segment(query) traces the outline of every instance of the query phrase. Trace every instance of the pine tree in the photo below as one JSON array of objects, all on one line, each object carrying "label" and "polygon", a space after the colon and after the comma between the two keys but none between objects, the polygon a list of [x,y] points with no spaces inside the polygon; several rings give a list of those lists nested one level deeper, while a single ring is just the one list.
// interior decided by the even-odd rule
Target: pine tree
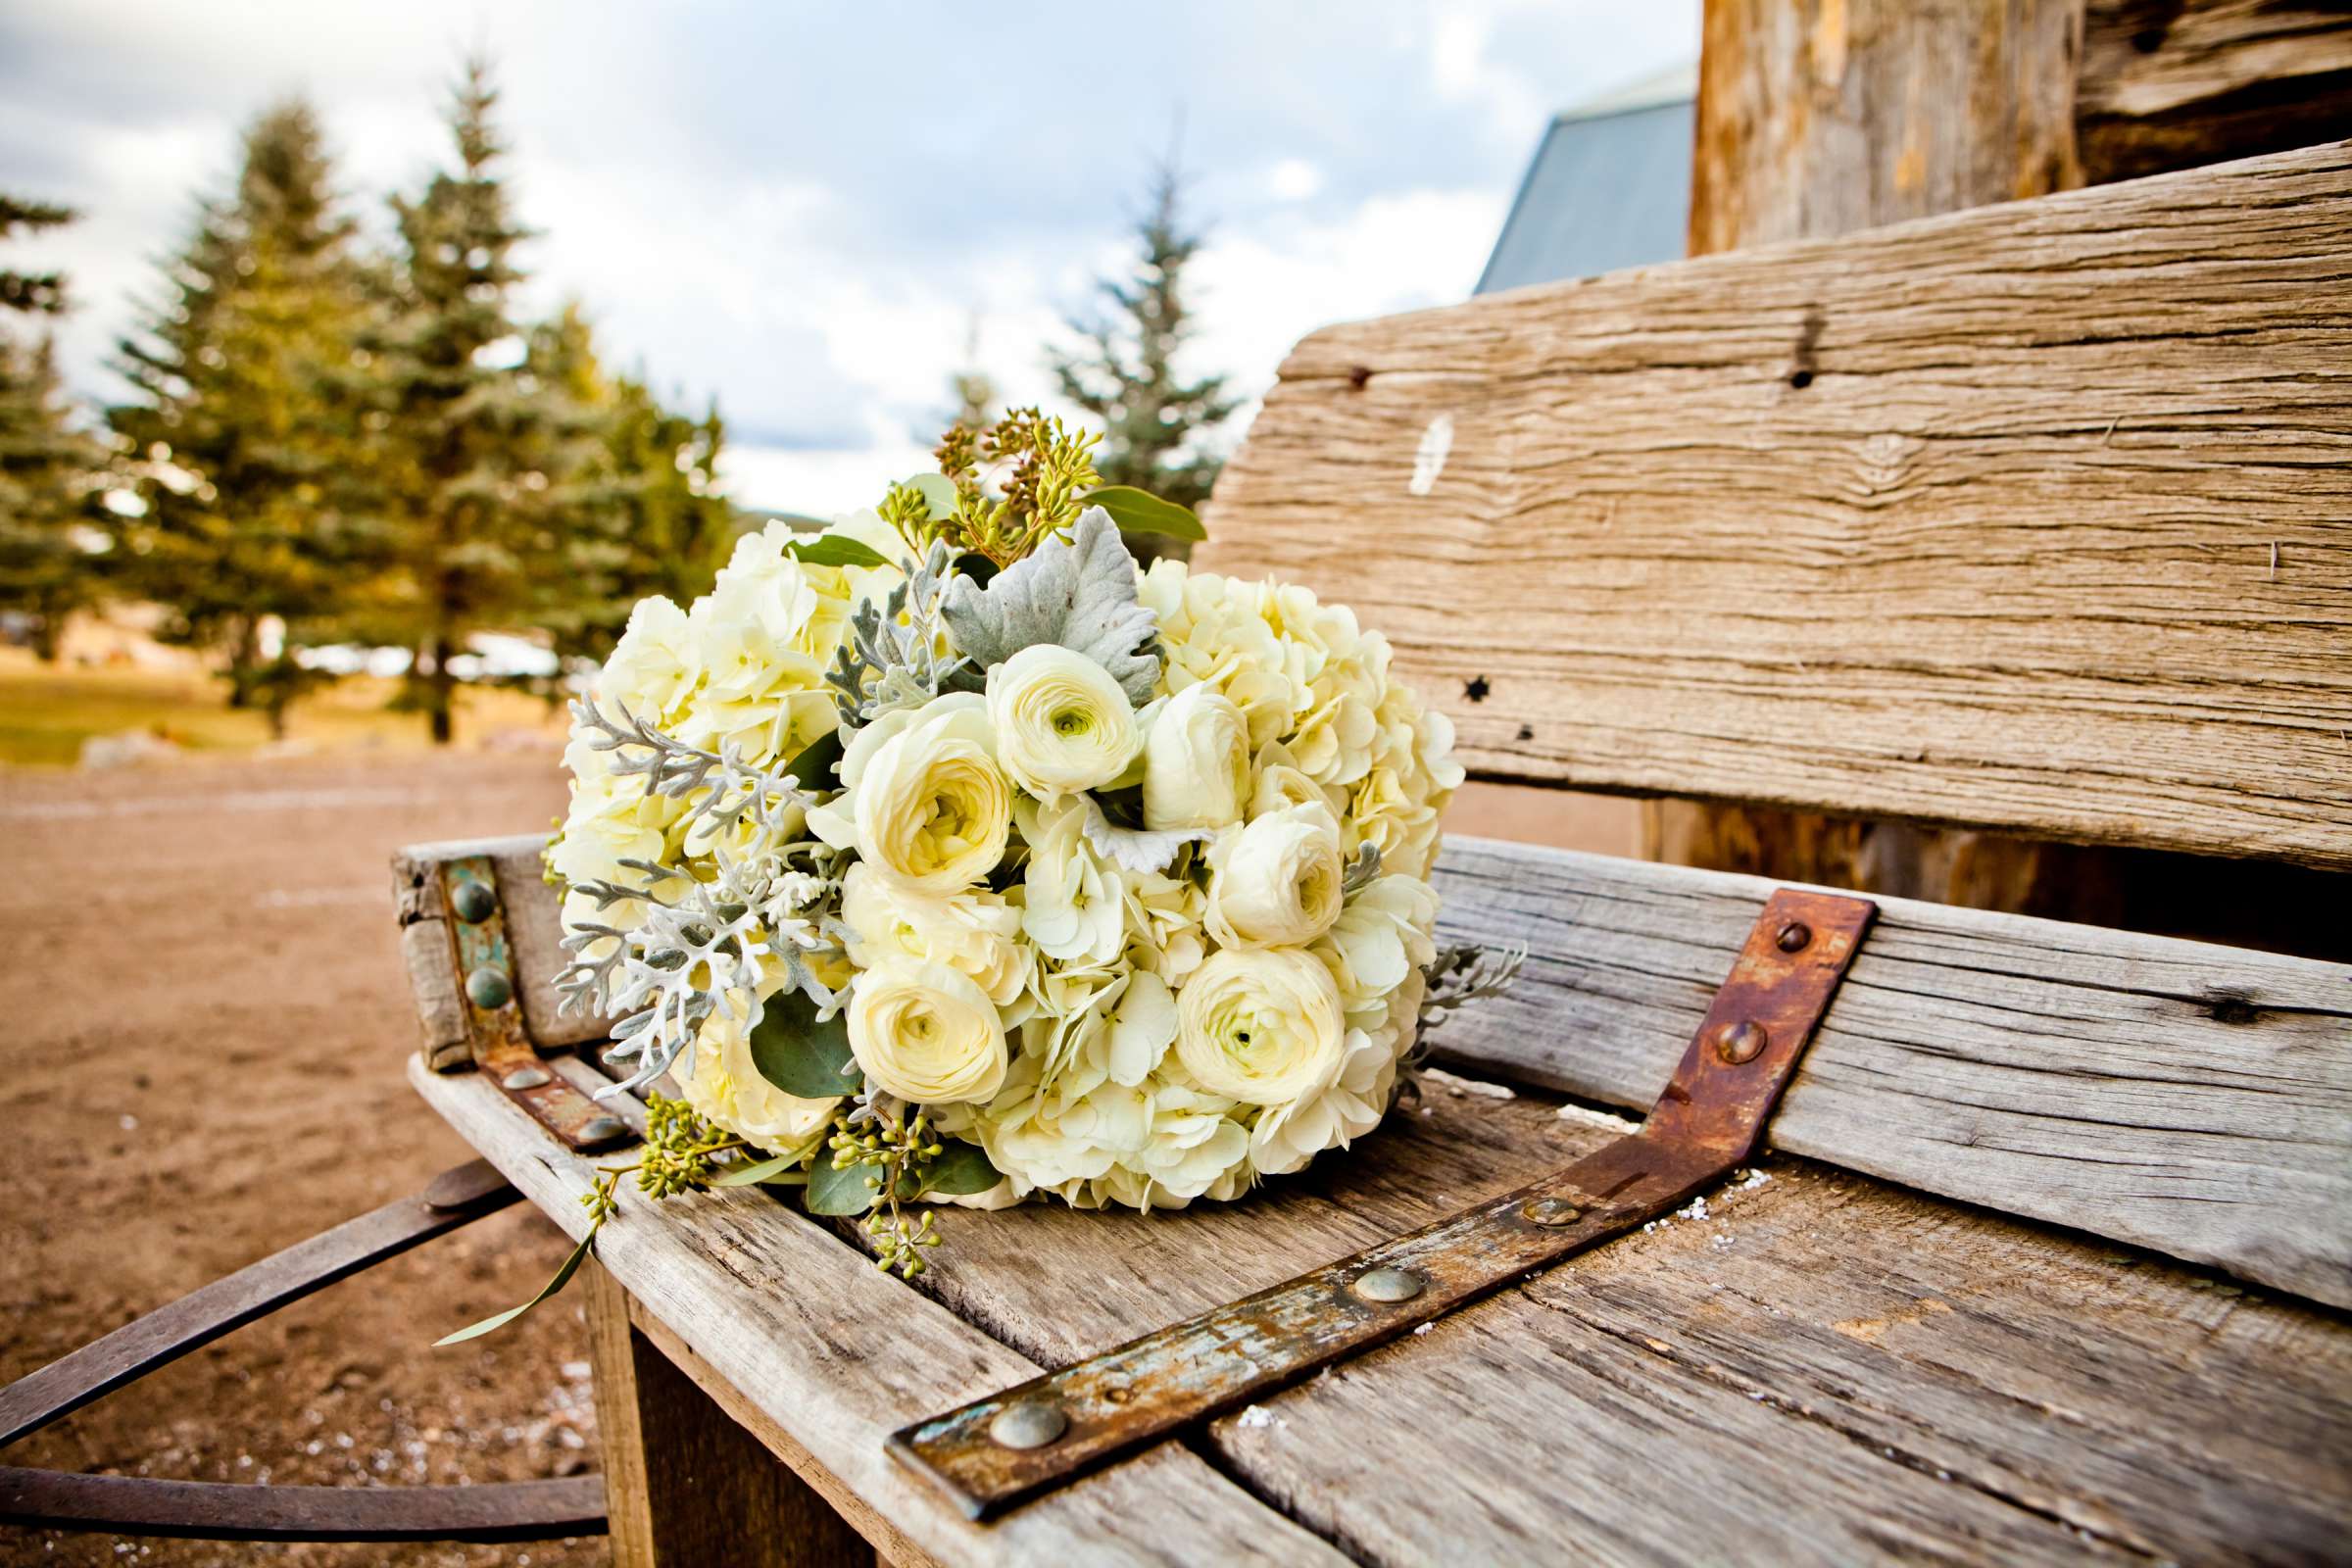
[{"label": "pine tree", "polygon": [[[25,273],[10,269],[0,269],[0,308],[18,312],[62,313],[66,308],[64,281],[59,272]],[[69,208],[0,193],[0,241],[15,237],[18,228],[37,231],[71,222],[76,215]]]},{"label": "pine tree", "polygon": [[[232,196],[201,204],[191,238],[165,270],[164,298],[143,310],[143,329],[121,342],[118,368],[143,396],[109,413],[138,467],[144,514],[124,526],[126,583],[172,612],[167,634],[223,656],[233,706],[261,706],[279,733],[291,699],[313,678],[295,655],[312,630],[334,625],[350,585],[367,571],[370,545],[358,455],[368,367],[357,348],[369,307],[366,266],[356,251],[353,220],[339,211],[318,120],[306,104],[293,100],[265,113],[244,136],[242,168]],[[285,628],[285,645],[266,653],[263,629],[274,617]]]},{"label": "pine tree", "polygon": [[567,305],[558,318],[534,330],[529,364],[537,379],[562,395],[562,411],[544,423],[543,437],[564,445],[564,452],[543,456],[542,466],[564,475],[550,491],[550,517],[534,545],[543,558],[531,575],[540,592],[530,619],[549,634],[561,664],[602,660],[612,649],[639,598],[659,594],[683,604],[709,591],[737,535],[733,510],[717,492],[716,466],[724,428],[714,409],[699,421],[671,411],[637,377],[608,375],[599,361],[589,325],[576,305]]},{"label": "pine tree", "polygon": [[376,465],[397,541],[394,599],[376,624],[380,638],[415,649],[407,700],[426,712],[437,744],[452,739],[457,660],[476,631],[526,623],[541,597],[533,566],[558,555],[559,510],[573,441],[566,432],[576,416],[564,389],[533,370],[524,334],[512,314],[512,293],[524,276],[513,255],[527,234],[514,216],[500,165],[504,152],[491,119],[498,98],[483,61],[468,62],[455,92],[450,121],[458,166],[434,175],[419,196],[393,200],[402,250],[394,318],[385,341],[385,436]]},{"label": "pine tree", "polygon": [[1136,227],[1140,255],[1128,279],[1104,279],[1098,285],[1115,310],[1114,318],[1067,322],[1090,346],[1084,356],[1054,352],[1051,361],[1062,395],[1102,422],[1105,436],[1095,460],[1104,484],[1139,487],[1193,509],[1207,497],[1222,461],[1199,441],[1235,412],[1240,402],[1226,395],[1224,375],[1183,380],[1174,365],[1193,332],[1182,273],[1200,250],[1203,237],[1182,220],[1182,178],[1172,162],[1160,165],[1152,175],[1147,212]]},{"label": "pine tree", "polygon": [[91,499],[102,478],[105,453],[94,439],[71,427],[49,338],[22,344],[12,335],[0,334],[0,602],[28,617],[35,653],[53,662],[67,616],[96,601],[101,581]]}]

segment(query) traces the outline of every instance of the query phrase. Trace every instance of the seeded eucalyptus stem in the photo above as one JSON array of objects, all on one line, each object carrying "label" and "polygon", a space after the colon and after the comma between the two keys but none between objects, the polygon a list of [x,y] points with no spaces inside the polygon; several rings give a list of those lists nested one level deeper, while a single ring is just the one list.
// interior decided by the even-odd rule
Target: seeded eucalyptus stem
[{"label": "seeded eucalyptus stem", "polygon": [[876,1192],[876,1205],[862,1223],[862,1230],[874,1247],[876,1266],[885,1272],[896,1269],[904,1279],[911,1279],[927,1270],[922,1250],[939,1245],[932,1212],[926,1208],[918,1223],[910,1223],[903,1212],[902,1198],[918,1196],[924,1189],[924,1164],[942,1154],[945,1147],[932,1139],[932,1127],[927,1112],[918,1111],[910,1120],[895,1114],[873,1118],[866,1133],[857,1133],[845,1122],[829,1141],[833,1168],[840,1171],[870,1165],[874,1171],[863,1178],[866,1186]]}]

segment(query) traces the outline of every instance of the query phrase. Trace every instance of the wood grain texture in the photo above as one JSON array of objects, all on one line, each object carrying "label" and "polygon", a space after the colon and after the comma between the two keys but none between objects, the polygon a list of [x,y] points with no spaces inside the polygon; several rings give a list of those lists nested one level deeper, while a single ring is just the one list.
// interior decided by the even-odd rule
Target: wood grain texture
[{"label": "wood grain texture", "polygon": [[2100,182],[2293,148],[2352,134],[2352,17],[2340,3],[2316,0],[2088,0],[2075,107],[2077,145],[2085,182]]},{"label": "wood grain texture", "polygon": [[2082,0],[1706,0],[1694,137],[1689,250],[1693,254],[1851,231],[2003,200],[2037,196],[2082,184],[2075,154],[2075,66]]},{"label": "wood grain texture", "polygon": [[873,1551],[825,1500],[724,1412],[631,1323],[628,1296],[602,1267],[591,1263],[585,1270],[592,1364],[614,1568],[698,1568],[721,1562],[748,1568],[841,1568],[873,1561]]},{"label": "wood grain texture", "polygon": [[[662,1202],[629,1202],[599,1238],[598,1258],[630,1295],[824,1468],[929,1555],[953,1563],[1342,1563],[1346,1560],[1179,1448],[1163,1448],[1102,1472],[989,1527],[969,1525],[942,1494],[887,1459],[883,1439],[898,1426],[1032,1376],[1036,1365],[879,1273],[853,1249],[764,1194],[727,1191]],[[412,1057],[410,1081],[431,1105],[559,1225],[577,1236],[587,1223],[578,1199],[593,1184],[593,1162],[569,1155],[477,1073],[440,1074]]]},{"label": "wood grain texture", "polygon": [[1210,570],[1280,574],[1346,602],[1396,645],[1398,668],[1453,718],[1480,775],[1889,815],[2050,837],[2352,866],[2352,148],[2333,146],[1922,220],[1841,240],[1767,247],[1325,330],[1299,344],[1217,492],[1217,538],[1194,558]]},{"label": "wood grain texture", "polygon": [[[1706,1220],[1677,1219],[1549,1270],[1535,1281],[1211,1427],[1219,1466],[1367,1562],[2077,1560],[2090,1545],[2185,1561],[2291,1561],[2321,1555],[2352,1494],[2352,1330],[2323,1312],[2248,1295],[2188,1270],[1959,1209],[1798,1160],[1775,1159],[1769,1181],[1713,1195]],[[949,1213],[934,1289],[962,1314],[1042,1363],[1061,1365],[1556,1170],[1621,1129],[1527,1096],[1506,1102],[1436,1081],[1354,1150],[1237,1203],[1144,1217],[1039,1206],[991,1214]]]},{"label": "wood grain texture", "polygon": [[[1772,1146],[1948,1197],[2150,1248],[2341,1306],[2352,1306],[2352,971],[2341,965],[1900,900],[1886,901],[1771,1125]],[[1646,1108],[1674,1067],[1773,884],[1762,879],[1493,842],[1448,838],[1438,868],[1442,934],[1453,940],[1528,946],[1531,961],[1511,993],[1449,1017],[1434,1038],[1445,1059],[1613,1104]]]}]

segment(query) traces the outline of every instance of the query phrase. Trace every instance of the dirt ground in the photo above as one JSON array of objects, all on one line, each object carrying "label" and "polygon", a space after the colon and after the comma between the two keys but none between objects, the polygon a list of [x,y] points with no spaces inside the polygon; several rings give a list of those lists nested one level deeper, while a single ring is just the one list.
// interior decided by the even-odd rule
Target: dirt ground
[{"label": "dirt ground", "polygon": [[[564,799],[555,755],[521,754],[184,762],[144,771],[0,770],[0,1102],[16,1173],[0,1214],[0,1382],[13,1379],[236,1267],[409,1192],[469,1153],[404,1084],[415,1025],[394,937],[386,857],[404,842],[527,830],[548,823]],[[4,1463],[214,1481],[344,1485],[480,1482],[576,1474],[598,1463],[578,1298],[559,1300],[498,1335],[442,1351],[437,1335],[529,1297],[566,1250],[551,1224],[518,1205],[238,1332],[0,1454]],[[607,1560],[601,1539],[506,1547],[223,1544],[0,1529],[0,1563],[592,1564]],[[1454,828],[1623,850],[1630,807],[1480,789],[1456,801]]]}]

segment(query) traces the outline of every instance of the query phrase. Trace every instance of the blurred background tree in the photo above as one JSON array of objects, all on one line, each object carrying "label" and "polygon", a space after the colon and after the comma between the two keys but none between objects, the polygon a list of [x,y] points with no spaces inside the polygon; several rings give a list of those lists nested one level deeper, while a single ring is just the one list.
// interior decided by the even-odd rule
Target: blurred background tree
[{"label": "blurred background tree", "polygon": [[[373,364],[362,345],[374,305],[353,220],[339,209],[318,121],[308,104],[291,100],[262,115],[244,138],[242,169],[229,198],[203,203],[186,247],[164,265],[161,297],[144,307],[142,327],[121,343],[118,369],[142,395],[108,415],[127,450],[143,513],[122,525],[122,587],[166,609],[166,637],[215,651],[224,660],[232,706],[263,708],[274,733],[282,733],[286,707],[314,676],[296,652],[313,635],[332,635],[381,548],[359,460]],[[270,620],[285,627],[281,645],[266,648],[263,629]]]},{"label": "blurred background tree", "polygon": [[1071,318],[1067,323],[1088,345],[1083,353],[1053,352],[1050,361],[1060,393],[1102,424],[1104,437],[1095,459],[1104,484],[1136,486],[1195,510],[1207,498],[1223,460],[1204,440],[1240,408],[1221,373],[1184,380],[1176,365],[1194,330],[1184,274],[1204,239],[1183,220],[1183,178],[1172,157],[1153,170],[1145,214],[1136,223],[1137,258],[1127,277],[1102,279],[1098,286],[1112,310],[1091,318]]},{"label": "blurred background tree", "polygon": [[515,219],[499,166],[504,150],[490,119],[498,98],[484,61],[466,65],[449,115],[458,167],[435,173],[417,197],[393,199],[401,250],[380,358],[381,434],[371,455],[392,544],[389,590],[354,626],[369,640],[413,648],[406,702],[425,712],[435,743],[451,740],[458,660],[475,632],[527,626],[543,596],[532,567],[559,556],[560,507],[587,451],[589,417],[564,381],[531,365],[529,340],[512,311],[513,293],[525,276],[512,254],[527,233]]},{"label": "blurred background tree", "polygon": [[[105,538],[95,527],[94,495],[102,484],[107,455],[97,440],[74,427],[58,374],[51,338],[0,325],[0,606],[25,616],[35,653],[54,662],[67,617],[97,600]],[[0,308],[13,317],[61,313],[67,304],[63,277],[54,272],[30,274],[0,268]],[[69,209],[0,194],[0,239],[64,223],[74,217]]]},{"label": "blurred background tree", "polygon": [[551,486],[552,515],[533,542],[534,624],[547,632],[561,669],[580,660],[601,662],[617,640],[637,600],[660,594],[684,605],[709,590],[737,534],[736,513],[718,492],[717,465],[724,426],[714,407],[699,420],[668,410],[640,377],[609,375],[601,366],[590,325],[576,303],[531,333],[530,372],[558,395],[556,412],[539,432],[559,449],[539,459],[541,470],[563,475]]}]

